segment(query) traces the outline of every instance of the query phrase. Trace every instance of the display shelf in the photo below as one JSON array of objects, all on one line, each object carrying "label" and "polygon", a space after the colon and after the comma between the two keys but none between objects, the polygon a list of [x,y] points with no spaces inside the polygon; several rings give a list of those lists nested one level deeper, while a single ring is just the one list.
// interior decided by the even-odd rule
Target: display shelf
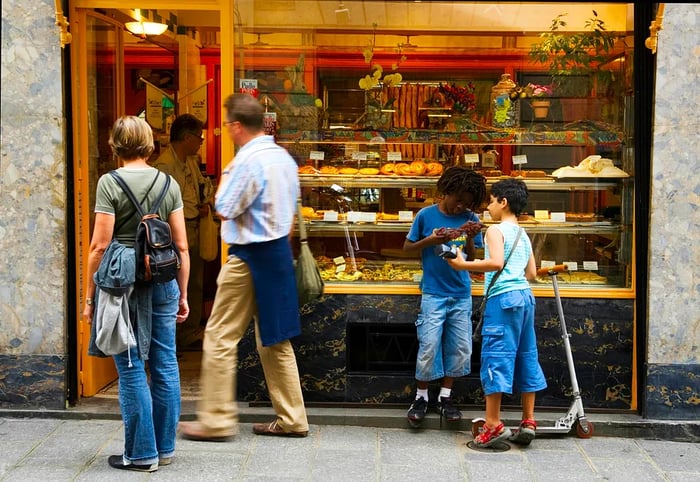
[{"label": "display shelf", "polygon": [[317,130],[286,130],[282,129],[277,132],[277,142],[283,145],[291,143],[308,144],[339,144],[354,143],[377,144],[383,142],[394,144],[434,143],[439,144],[506,145],[540,145],[595,146],[602,145],[610,147],[622,146],[624,138],[623,133],[616,130],[609,130],[595,124],[591,130],[539,130],[517,129],[501,130],[485,129],[465,131],[464,132],[423,129],[412,129],[398,128],[383,130],[359,130],[339,129]]}]

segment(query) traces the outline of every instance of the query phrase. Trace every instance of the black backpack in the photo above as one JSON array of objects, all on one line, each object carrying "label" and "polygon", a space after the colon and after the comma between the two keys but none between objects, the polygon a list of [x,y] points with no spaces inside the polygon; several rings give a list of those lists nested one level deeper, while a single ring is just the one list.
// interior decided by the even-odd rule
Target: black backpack
[{"label": "black backpack", "polygon": [[[136,281],[142,283],[160,283],[174,280],[181,266],[179,250],[172,240],[170,225],[159,217],[158,212],[159,207],[168,191],[170,183],[170,176],[166,175],[165,185],[151,209],[151,213],[144,213],[143,208],[125,182],[115,170],[109,172],[133,204],[141,220],[138,224],[134,246],[136,259]],[[161,174],[157,172],[156,179]]]}]

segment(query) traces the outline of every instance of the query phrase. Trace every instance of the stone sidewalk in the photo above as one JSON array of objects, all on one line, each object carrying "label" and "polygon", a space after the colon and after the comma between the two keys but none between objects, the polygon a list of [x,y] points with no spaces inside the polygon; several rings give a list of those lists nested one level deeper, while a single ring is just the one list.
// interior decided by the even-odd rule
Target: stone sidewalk
[{"label": "stone sidewalk", "polygon": [[514,446],[502,453],[483,453],[466,447],[472,435],[464,430],[432,429],[412,430],[408,429],[312,424],[309,437],[302,439],[253,436],[251,423],[241,423],[239,436],[228,442],[218,443],[193,442],[179,439],[173,463],[151,474],[114,470],[107,465],[107,455],[122,453],[123,427],[121,421],[112,419],[20,418],[14,416],[0,418],[0,481],[107,481],[141,480],[196,481],[441,481],[499,480],[536,481],[695,481],[700,480],[700,444],[694,443],[611,437],[577,438],[571,435],[540,436],[527,449]]}]

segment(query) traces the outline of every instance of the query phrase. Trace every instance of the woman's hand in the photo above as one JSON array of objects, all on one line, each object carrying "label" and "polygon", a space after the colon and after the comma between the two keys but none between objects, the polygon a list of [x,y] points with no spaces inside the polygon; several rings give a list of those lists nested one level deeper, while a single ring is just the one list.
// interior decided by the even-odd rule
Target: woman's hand
[{"label": "woman's hand", "polygon": [[188,318],[190,310],[189,307],[188,302],[186,298],[180,298],[178,312],[176,316],[176,323],[182,323]]},{"label": "woman's hand", "polygon": [[83,316],[84,320],[85,319],[88,324],[91,324],[92,322],[94,311],[94,304],[88,304],[87,301],[84,307]]}]

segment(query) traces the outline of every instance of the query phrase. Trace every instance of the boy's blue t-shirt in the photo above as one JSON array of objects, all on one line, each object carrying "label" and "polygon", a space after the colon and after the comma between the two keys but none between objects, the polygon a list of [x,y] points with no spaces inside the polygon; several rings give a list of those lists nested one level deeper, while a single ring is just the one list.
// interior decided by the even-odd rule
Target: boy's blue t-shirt
[{"label": "boy's blue t-shirt", "polygon": [[[434,246],[430,246],[421,250],[421,255],[423,275],[420,285],[422,293],[441,296],[462,297],[471,297],[471,280],[468,271],[458,271],[454,269],[443,259],[434,253]],[[438,205],[436,204],[421,209],[417,214],[407,236],[408,241],[416,242],[431,235],[434,230],[441,228],[458,228],[468,221],[478,222],[479,218],[475,213],[468,211],[458,215],[446,215],[440,211]],[[466,236],[461,236],[446,244],[458,246],[465,250],[467,240]],[[474,240],[476,247],[483,247],[483,240],[481,232]]]}]

